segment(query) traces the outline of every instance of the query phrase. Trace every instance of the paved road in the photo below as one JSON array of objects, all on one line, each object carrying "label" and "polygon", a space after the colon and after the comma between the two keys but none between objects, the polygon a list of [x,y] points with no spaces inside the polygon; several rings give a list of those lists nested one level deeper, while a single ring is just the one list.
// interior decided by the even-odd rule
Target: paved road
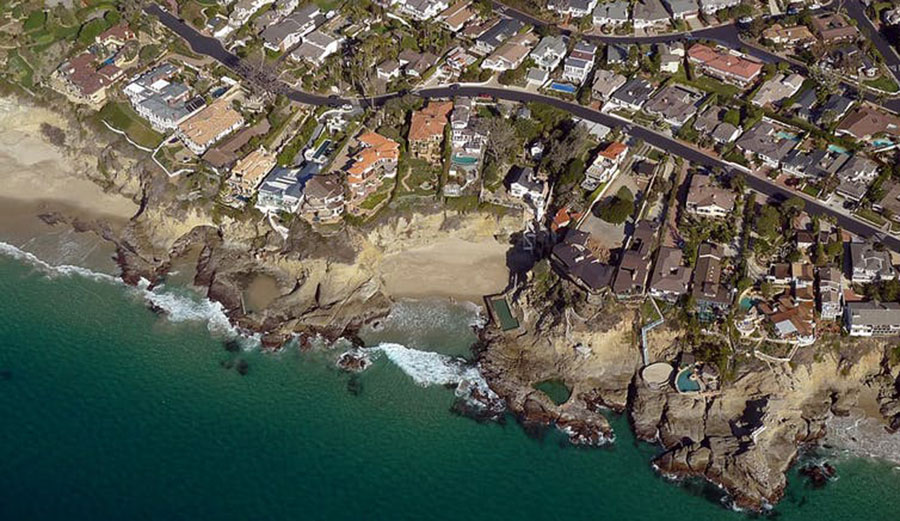
[{"label": "paved road", "polygon": [[[721,26],[680,33],[673,33],[651,36],[622,36],[579,33],[583,39],[595,42],[629,44],[645,44],[664,43],[682,40],[700,39],[707,38],[713,39],[712,35],[724,27],[729,27],[734,31],[734,23]],[[548,21],[541,19],[496,0],[493,3],[495,12],[501,13],[525,23],[537,27],[551,25]],[[559,33],[570,37],[574,34],[573,30],[559,28]]]},{"label": "paved road", "polygon": [[[566,101],[550,96],[518,90],[481,86],[444,86],[414,90],[413,94],[427,98],[442,98],[458,96],[476,97],[480,95],[488,95],[500,99],[521,102],[541,102],[563,110],[577,117],[613,128],[620,128],[632,136],[693,163],[730,172],[736,169],[731,164],[686,145],[672,138],[638,125],[578,104]],[[380,105],[390,99],[400,97],[401,93],[384,94],[364,101],[315,95],[296,90],[277,79],[258,77],[258,72],[249,68],[236,56],[226,51],[217,40],[202,35],[185,23],[154,5],[145,8],[147,13],[158,17],[163,24],[187,41],[196,53],[208,55],[252,82],[261,82],[269,91],[287,95],[292,100],[311,105]],[[877,228],[840,213],[816,200],[784,188],[765,177],[746,175],[748,188],[780,201],[796,195],[806,198],[806,210],[812,214],[833,216],[843,228],[855,234],[865,237],[876,235],[891,249],[900,252],[900,239],[885,235]]]},{"label": "paved road", "polygon": [[895,79],[900,85],[900,58],[894,48],[878,30],[866,14],[865,7],[860,0],[847,0],[843,5],[847,14],[857,22],[858,28],[862,31],[867,32],[870,39],[874,45],[883,56],[888,67]]}]

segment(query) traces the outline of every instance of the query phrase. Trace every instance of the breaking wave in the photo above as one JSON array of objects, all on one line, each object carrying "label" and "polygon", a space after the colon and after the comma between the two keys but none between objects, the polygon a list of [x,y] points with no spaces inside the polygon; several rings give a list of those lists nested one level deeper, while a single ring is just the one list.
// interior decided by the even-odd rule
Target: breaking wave
[{"label": "breaking wave", "polygon": [[377,346],[359,349],[374,359],[382,354],[409,376],[418,385],[424,387],[439,385],[455,386],[455,395],[472,408],[499,414],[505,409],[502,400],[489,386],[477,366],[473,365],[462,359],[438,353],[413,349],[396,343],[382,343]]},{"label": "breaking wave", "polygon": [[254,339],[251,335],[244,334],[231,324],[221,304],[208,299],[184,294],[159,286],[151,290],[147,281],[143,281],[136,287],[128,286],[116,276],[91,270],[85,267],[70,265],[52,265],[33,254],[10,244],[0,241],[0,254],[30,265],[48,277],[75,276],[120,286],[136,294],[146,302],[162,312],[171,322],[198,322],[205,323],[211,332],[232,337],[243,337]]}]

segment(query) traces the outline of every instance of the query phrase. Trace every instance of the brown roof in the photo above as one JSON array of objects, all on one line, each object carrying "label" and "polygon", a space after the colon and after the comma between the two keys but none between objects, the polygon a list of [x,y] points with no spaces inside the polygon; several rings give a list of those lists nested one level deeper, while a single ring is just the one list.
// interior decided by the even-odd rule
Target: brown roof
[{"label": "brown roof", "polygon": [[698,44],[691,47],[688,51],[688,57],[703,64],[705,67],[719,71],[730,75],[737,76],[745,80],[750,80],[760,73],[763,64],[727,53],[716,50],[702,44]]},{"label": "brown roof", "polygon": [[453,107],[453,103],[449,101],[443,102],[430,101],[426,107],[413,113],[410,126],[409,135],[409,141],[427,141],[443,134],[444,128],[447,123],[447,117]]},{"label": "brown roof", "polygon": [[843,119],[835,130],[838,132],[842,132],[850,135],[858,139],[867,139],[879,133],[887,133],[895,135],[900,135],[900,118],[884,113],[864,105],[857,108]]},{"label": "brown roof", "polygon": [[200,145],[207,145],[212,142],[224,131],[244,120],[241,114],[232,108],[230,99],[220,98],[196,113],[186,120],[179,124],[178,129],[186,138]]},{"label": "brown roof", "polygon": [[693,175],[687,197],[688,204],[699,206],[710,206],[714,204],[722,208],[727,211],[733,210],[735,202],[736,196],[732,191],[716,186],[708,175]]}]

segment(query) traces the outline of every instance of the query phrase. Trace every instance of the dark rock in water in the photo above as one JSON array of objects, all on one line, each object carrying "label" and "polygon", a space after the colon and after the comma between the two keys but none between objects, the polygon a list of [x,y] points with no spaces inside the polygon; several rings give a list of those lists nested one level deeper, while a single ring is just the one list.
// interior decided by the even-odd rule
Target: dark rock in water
[{"label": "dark rock in water", "polygon": [[800,473],[808,478],[814,487],[820,488],[826,485],[828,481],[836,476],[836,470],[833,466],[826,462],[821,464],[810,464],[800,469]]},{"label": "dark rock in water", "polygon": [[262,335],[261,342],[263,349],[271,351],[276,351],[280,349],[286,342],[286,338],[284,335],[273,333],[268,333],[270,334]]},{"label": "dark rock in water", "polygon": [[223,343],[224,348],[227,352],[234,353],[240,352],[241,348],[240,343],[236,340],[229,340]]},{"label": "dark rock in water", "polygon": [[362,393],[362,384],[359,377],[353,374],[347,383],[347,389],[350,394],[357,396]]},{"label": "dark rock in water", "polygon": [[366,370],[372,363],[371,359],[367,353],[354,349],[344,353],[337,359],[336,364],[341,370],[357,373]]},{"label": "dark rock in water", "polygon": [[4,370],[0,370],[0,380],[7,381],[11,380],[12,378],[12,371],[7,369],[2,369]]},{"label": "dark rock in water", "polygon": [[578,445],[593,446],[603,445],[609,443],[613,438],[613,433],[607,421],[598,421],[591,418],[574,416],[562,414],[557,421],[557,426],[567,434],[571,443]]},{"label": "dark rock in water", "polygon": [[235,368],[240,375],[244,376],[248,373],[249,369],[249,363],[243,359],[239,359],[236,363]]},{"label": "dark rock in water", "polygon": [[462,396],[458,396],[451,407],[451,412],[474,420],[480,423],[485,422],[494,422],[505,423],[505,417],[506,405],[504,401],[497,396],[486,393],[476,386],[470,386],[463,390]]}]

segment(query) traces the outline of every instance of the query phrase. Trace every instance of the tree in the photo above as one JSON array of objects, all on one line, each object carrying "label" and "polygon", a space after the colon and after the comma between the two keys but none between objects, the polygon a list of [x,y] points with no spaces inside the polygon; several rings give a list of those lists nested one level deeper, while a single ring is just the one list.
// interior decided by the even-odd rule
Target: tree
[{"label": "tree", "polygon": [[514,158],[520,147],[520,143],[516,136],[516,131],[511,122],[505,118],[493,117],[477,118],[475,127],[478,132],[488,137],[485,149],[485,155],[499,163],[508,162]]},{"label": "tree", "polygon": [[766,281],[761,283],[760,290],[765,299],[770,299],[774,294],[774,287],[771,282]]},{"label": "tree", "polygon": [[780,217],[778,211],[772,206],[764,205],[761,209],[756,221],[756,232],[770,241],[777,236],[780,226]]},{"label": "tree", "polygon": [[817,243],[814,256],[814,262],[816,266],[820,267],[825,266],[828,262],[828,256],[826,255],[825,246],[821,243]]},{"label": "tree", "polygon": [[738,109],[729,109],[723,117],[723,121],[732,125],[736,127],[739,126],[741,121],[740,112]]},{"label": "tree", "polygon": [[634,197],[628,188],[623,186],[614,197],[610,198],[606,203],[601,206],[599,213],[599,217],[605,221],[616,225],[624,223],[631,215],[634,211]]}]

